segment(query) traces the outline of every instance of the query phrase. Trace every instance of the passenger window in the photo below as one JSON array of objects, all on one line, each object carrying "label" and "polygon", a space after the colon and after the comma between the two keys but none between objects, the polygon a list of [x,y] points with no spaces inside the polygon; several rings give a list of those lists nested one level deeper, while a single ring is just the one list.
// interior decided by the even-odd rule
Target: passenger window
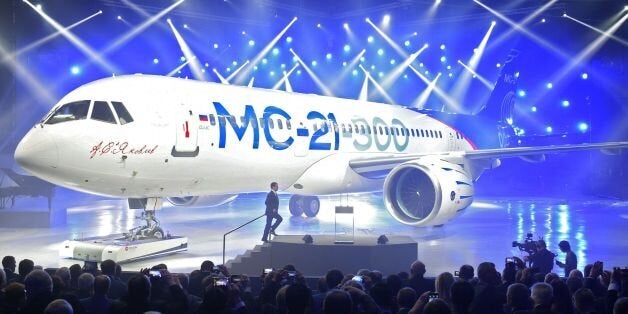
[{"label": "passenger window", "polygon": [[86,119],[89,108],[90,100],[84,100],[66,104],[60,107],[46,120],[45,124],[54,124],[68,121],[81,120]]},{"label": "passenger window", "polygon": [[278,119],[277,124],[278,124],[278,128],[281,129],[283,129],[283,124],[281,119]]},{"label": "passenger window", "polygon": [[352,125],[350,123],[348,126],[348,131],[349,133],[353,133]]},{"label": "passenger window", "polygon": [[381,126],[379,126],[379,133],[380,135],[383,134],[383,130]]},{"label": "passenger window", "polygon": [[364,125],[361,125],[360,128],[361,134],[365,134],[366,132]]},{"label": "passenger window", "polygon": [[220,126],[224,127],[226,123],[225,122],[225,117],[223,116],[218,116],[218,121]]},{"label": "passenger window", "polygon": [[291,124],[290,120],[287,120],[286,123],[286,128],[289,130],[291,130]]},{"label": "passenger window", "polygon": [[270,129],[274,129],[274,123],[273,119],[268,119],[268,121]]},{"label": "passenger window", "polygon": [[264,128],[264,120],[263,118],[259,118],[259,122],[260,128]]},{"label": "passenger window", "polygon": [[410,129],[411,131],[411,136],[414,137],[415,137],[415,133],[414,129]]},{"label": "passenger window", "polygon": [[341,124],[342,132],[343,133],[347,133],[346,128],[344,124]]},{"label": "passenger window", "polygon": [[118,116],[121,125],[132,122],[134,121],[130,114],[125,107],[122,102],[111,101],[113,102],[111,102]]},{"label": "passenger window", "polygon": [[384,127],[385,133],[387,135],[389,135],[389,128],[388,127]]},{"label": "passenger window", "polygon": [[107,102],[103,101],[95,101],[94,104],[91,116],[91,119],[95,120],[109,123],[116,124],[116,121],[114,116]]},{"label": "passenger window", "polygon": [[212,126],[216,124],[215,116],[212,114],[210,114],[209,117],[210,123]]}]

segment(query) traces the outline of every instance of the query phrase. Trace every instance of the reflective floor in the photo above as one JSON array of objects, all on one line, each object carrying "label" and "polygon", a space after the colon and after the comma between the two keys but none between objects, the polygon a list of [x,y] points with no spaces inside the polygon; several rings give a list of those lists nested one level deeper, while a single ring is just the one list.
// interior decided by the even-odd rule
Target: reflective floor
[{"label": "reflective floor", "polygon": [[[427,265],[428,274],[433,276],[444,271],[453,271],[463,264],[477,265],[483,261],[493,261],[500,269],[506,256],[523,256],[521,252],[512,246],[512,241],[523,241],[528,232],[545,239],[551,251],[559,254],[559,259],[564,259],[557,246],[559,241],[568,239],[577,255],[579,269],[597,260],[603,260],[607,266],[628,266],[628,202],[604,199],[540,199],[524,198],[512,199],[500,198],[494,199],[480,198],[458,218],[442,227],[434,228],[414,228],[397,223],[384,208],[381,195],[369,194],[344,198],[334,197],[321,199],[321,211],[317,218],[290,217],[287,207],[288,196],[280,197],[280,213],[285,218],[277,232],[283,234],[334,234],[334,206],[350,204],[355,208],[355,234],[395,234],[412,236],[418,243],[419,258]],[[142,222],[137,218],[139,211],[127,210],[124,201],[103,199],[63,190],[55,197],[54,205],[68,207],[67,225],[51,228],[0,228],[0,256],[13,255],[18,259],[28,258],[45,267],[68,266],[78,261],[59,259],[58,248],[65,239],[106,235],[112,233],[120,233]],[[225,232],[264,213],[264,194],[243,195],[230,204],[214,208],[192,208],[166,207],[157,213],[164,229],[174,235],[189,236],[189,250],[183,253],[123,264],[123,270],[135,270],[163,262],[175,271],[190,271],[197,268],[203,260],[209,259],[220,264],[222,257],[222,239]],[[226,254],[228,260],[259,243],[265,222],[260,220],[228,236]],[[16,206],[39,206],[36,200],[18,200]],[[350,225],[351,219],[339,218],[341,224]]]}]

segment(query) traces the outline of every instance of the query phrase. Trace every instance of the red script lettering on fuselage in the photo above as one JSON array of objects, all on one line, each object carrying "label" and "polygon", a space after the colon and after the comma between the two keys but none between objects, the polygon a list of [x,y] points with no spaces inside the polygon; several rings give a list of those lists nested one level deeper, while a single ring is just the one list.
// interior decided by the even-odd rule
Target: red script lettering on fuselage
[{"label": "red script lettering on fuselage", "polygon": [[118,154],[125,155],[134,155],[153,154],[159,146],[155,144],[151,149],[145,144],[142,146],[130,147],[129,142],[115,142],[111,141],[106,143],[102,141],[94,146],[92,148],[90,152],[90,159],[107,154],[118,155]]}]

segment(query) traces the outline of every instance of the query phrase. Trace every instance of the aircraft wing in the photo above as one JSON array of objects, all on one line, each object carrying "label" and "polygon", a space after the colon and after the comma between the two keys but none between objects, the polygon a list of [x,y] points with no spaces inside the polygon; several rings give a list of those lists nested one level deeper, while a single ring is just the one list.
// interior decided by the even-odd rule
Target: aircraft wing
[{"label": "aircraft wing", "polygon": [[488,149],[468,151],[439,152],[416,154],[410,154],[360,159],[356,159],[349,162],[350,167],[359,174],[374,173],[379,173],[380,176],[389,171],[397,165],[405,162],[428,156],[438,156],[443,158],[452,157],[461,157],[473,160],[507,158],[562,153],[569,152],[591,150],[601,150],[606,153],[617,154],[624,148],[628,148],[628,142],[606,142],[604,143],[594,143],[563,145],[556,145],[532,147],[520,147],[508,148]]}]

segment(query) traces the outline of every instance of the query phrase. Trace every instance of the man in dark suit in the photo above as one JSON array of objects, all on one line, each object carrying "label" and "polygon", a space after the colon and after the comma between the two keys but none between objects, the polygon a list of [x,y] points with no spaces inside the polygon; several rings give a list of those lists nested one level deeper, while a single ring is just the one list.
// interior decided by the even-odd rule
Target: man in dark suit
[{"label": "man in dark suit", "polygon": [[[266,223],[263,236],[261,240],[264,242],[269,242],[269,233],[276,236],[275,230],[283,220],[281,216],[278,213],[279,200],[277,194],[278,186],[278,182],[272,182],[270,188],[271,186],[271,191],[267,195],[265,203],[266,207],[265,213],[266,215]],[[276,219],[275,223],[271,224],[273,219]]]}]

